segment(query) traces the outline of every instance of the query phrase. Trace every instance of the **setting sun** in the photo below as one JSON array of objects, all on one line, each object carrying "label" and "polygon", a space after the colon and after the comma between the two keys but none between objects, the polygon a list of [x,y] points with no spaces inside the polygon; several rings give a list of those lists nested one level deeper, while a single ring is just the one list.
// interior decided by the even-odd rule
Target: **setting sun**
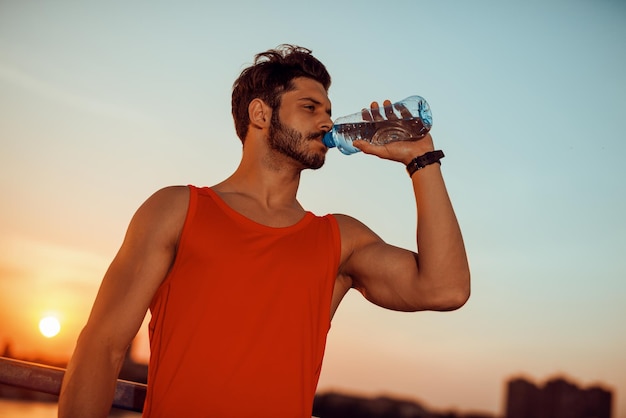
[{"label": "setting sun", "polygon": [[46,316],[40,320],[39,325],[39,329],[42,335],[48,338],[52,338],[58,334],[61,328],[59,320],[53,316]]}]

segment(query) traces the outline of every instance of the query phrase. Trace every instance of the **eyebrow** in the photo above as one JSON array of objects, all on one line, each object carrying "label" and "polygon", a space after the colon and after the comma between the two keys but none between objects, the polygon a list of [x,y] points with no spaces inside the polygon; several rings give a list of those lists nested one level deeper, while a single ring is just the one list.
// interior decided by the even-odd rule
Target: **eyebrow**
[{"label": "eyebrow", "polygon": [[[323,104],[319,100],[306,96],[308,97],[303,97],[298,100],[301,101],[309,101],[313,103],[318,106],[322,106]],[[326,112],[329,116],[332,116],[332,112],[330,108],[328,108],[327,107]]]}]

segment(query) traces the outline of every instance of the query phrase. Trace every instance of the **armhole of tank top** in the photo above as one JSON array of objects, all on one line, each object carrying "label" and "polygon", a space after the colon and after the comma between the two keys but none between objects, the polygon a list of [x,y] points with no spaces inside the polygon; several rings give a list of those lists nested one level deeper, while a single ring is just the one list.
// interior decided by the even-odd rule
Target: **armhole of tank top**
[{"label": "armhole of tank top", "polygon": [[[328,213],[325,217],[328,221],[330,226],[332,243],[332,250],[331,257],[334,274],[329,279],[329,284],[328,282],[330,297],[330,302],[332,305],[332,300],[336,279],[336,274],[339,269],[339,265],[341,261],[341,238],[340,229],[337,220],[334,215]],[[332,318],[329,311],[328,322],[326,332],[328,333],[332,327]]]},{"label": "armhole of tank top", "polygon": [[341,238],[340,229],[337,221],[335,217],[331,214],[328,215],[330,221],[333,243],[333,260],[336,272],[338,271],[341,258]]},{"label": "armhole of tank top", "polygon": [[186,216],[181,230],[174,260],[170,269],[167,275],[159,287],[153,298],[153,303],[159,298],[169,282],[176,272],[179,261],[180,255],[185,247],[188,233],[187,232],[194,217],[197,209],[198,193],[198,188],[192,185],[188,185],[189,193],[189,201]]}]

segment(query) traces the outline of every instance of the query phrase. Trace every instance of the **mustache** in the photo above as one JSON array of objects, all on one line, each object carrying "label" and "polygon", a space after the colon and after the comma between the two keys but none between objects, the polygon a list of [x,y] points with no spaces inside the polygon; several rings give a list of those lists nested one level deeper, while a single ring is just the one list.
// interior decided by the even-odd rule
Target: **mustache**
[{"label": "mustache", "polygon": [[322,139],[323,137],[326,133],[325,131],[319,131],[317,132],[309,133],[306,138],[308,140],[313,140]]}]

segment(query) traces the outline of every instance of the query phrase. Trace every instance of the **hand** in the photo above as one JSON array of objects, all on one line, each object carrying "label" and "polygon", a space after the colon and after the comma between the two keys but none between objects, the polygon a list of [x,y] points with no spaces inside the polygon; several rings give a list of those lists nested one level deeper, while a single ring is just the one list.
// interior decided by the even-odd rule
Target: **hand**
[{"label": "hand", "polygon": [[[430,133],[418,140],[396,141],[387,144],[381,145],[372,144],[363,140],[354,141],[353,145],[365,153],[375,155],[381,158],[397,161],[407,164],[417,156],[422,155],[427,152],[434,150],[434,146]],[[383,101],[383,109],[385,116],[381,114],[379,106],[377,102],[372,102],[369,109],[362,109],[362,118],[367,121],[374,122],[389,120],[390,121],[400,121],[401,119],[394,111],[394,105],[388,100]],[[396,104],[395,107],[403,118],[408,119],[413,117],[410,112],[403,104]],[[409,138],[411,134],[407,132]]]}]

